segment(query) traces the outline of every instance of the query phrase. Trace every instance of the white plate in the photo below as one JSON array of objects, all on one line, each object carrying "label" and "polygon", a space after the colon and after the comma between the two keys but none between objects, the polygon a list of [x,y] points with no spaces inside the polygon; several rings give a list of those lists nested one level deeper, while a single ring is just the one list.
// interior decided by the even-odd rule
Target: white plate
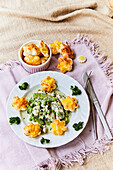
[{"label": "white plate", "polygon": [[[66,144],[74,139],[82,132],[86,125],[87,124],[90,112],[90,107],[88,97],[85,91],[82,87],[77,81],[70,77],[64,74],[52,71],[42,71],[44,72],[40,72],[33,74],[32,74],[20,81],[13,89],[8,99],[7,106],[7,111],[8,123],[10,117],[19,116],[21,119],[21,123],[18,125],[15,124],[11,125],[10,126],[17,136],[19,137],[26,142],[32,145],[39,147],[51,148],[60,146]],[[11,106],[11,102],[12,102],[14,96],[18,96],[20,97],[24,96],[33,90],[41,87],[41,81],[45,79],[48,76],[53,77],[56,81],[58,88],[58,89],[68,96],[73,97],[77,98],[79,106],[75,112],[72,112],[72,114],[70,120],[70,121],[67,126],[68,128],[68,130],[61,136],[57,136],[51,133],[52,134],[48,134],[42,135],[36,138],[31,138],[27,136],[25,136],[24,131],[23,129],[26,124],[25,123],[21,116],[20,112],[15,110],[15,108]],[[71,94],[70,86],[72,85],[74,86],[76,85],[82,92],[82,94],[81,95],[73,96]],[[83,127],[81,130],[77,131],[75,131],[73,127],[72,127],[74,123],[78,123],[80,121],[84,122]],[[25,90],[21,90],[17,87],[20,85],[25,82],[28,82],[29,84],[29,89]],[[42,144],[41,145],[40,140],[42,137],[49,139],[50,139],[50,143],[46,144]]]}]

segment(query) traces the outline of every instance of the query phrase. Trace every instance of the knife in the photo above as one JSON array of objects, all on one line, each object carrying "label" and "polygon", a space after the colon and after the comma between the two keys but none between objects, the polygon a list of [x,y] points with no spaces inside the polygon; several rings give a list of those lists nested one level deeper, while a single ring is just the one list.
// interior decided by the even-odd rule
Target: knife
[{"label": "knife", "polygon": [[[95,115],[94,106],[93,102],[90,96],[89,97],[91,105],[92,121],[93,125],[94,135],[95,140],[99,139],[98,138],[96,124]],[[92,72],[92,70],[87,77],[84,83],[84,87],[86,88],[88,94],[90,95],[90,94],[87,88],[87,85],[89,81],[90,76]]]},{"label": "knife", "polygon": [[105,119],[104,115],[100,106],[97,98],[92,85],[86,72],[83,74],[83,79],[84,83],[88,82],[87,83],[86,85],[91,99],[96,109],[100,119],[104,128],[107,135],[109,139],[112,139],[113,138],[108,125]]}]

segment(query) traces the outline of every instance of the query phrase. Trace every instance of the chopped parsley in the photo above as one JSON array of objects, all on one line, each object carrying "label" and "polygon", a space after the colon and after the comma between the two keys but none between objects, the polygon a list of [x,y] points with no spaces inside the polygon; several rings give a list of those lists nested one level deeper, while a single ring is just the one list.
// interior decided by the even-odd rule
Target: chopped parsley
[{"label": "chopped parsley", "polygon": [[19,123],[20,125],[20,119],[17,115],[17,117],[10,117],[9,120],[10,125],[14,124],[14,123],[18,125]]},{"label": "chopped parsley", "polygon": [[82,93],[80,89],[76,86],[74,87],[75,86],[71,86],[70,88],[72,91],[72,96],[75,95],[80,95]]},{"label": "chopped parsley", "polygon": [[42,143],[40,144],[48,143],[51,141],[48,139],[46,139],[42,137],[40,141]]},{"label": "chopped parsley", "polygon": [[29,84],[26,82],[25,82],[21,85],[19,85],[19,89],[22,90],[26,90],[28,88]]},{"label": "chopped parsley", "polygon": [[77,131],[78,131],[83,128],[83,123],[85,122],[81,122],[73,124],[73,128]]}]

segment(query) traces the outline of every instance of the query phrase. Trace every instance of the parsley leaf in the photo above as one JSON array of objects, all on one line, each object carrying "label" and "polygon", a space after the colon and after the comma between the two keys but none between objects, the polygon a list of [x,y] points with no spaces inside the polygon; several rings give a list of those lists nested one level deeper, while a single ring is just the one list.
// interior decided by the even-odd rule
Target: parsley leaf
[{"label": "parsley leaf", "polygon": [[29,84],[26,82],[25,82],[21,85],[19,85],[20,90],[26,90],[28,88]]},{"label": "parsley leaf", "polygon": [[40,144],[48,143],[51,141],[48,139],[46,139],[42,137],[40,141],[42,143]]},{"label": "parsley leaf", "polygon": [[77,131],[78,131],[83,128],[83,123],[85,122],[81,122],[73,124],[73,128]]},{"label": "parsley leaf", "polygon": [[70,88],[72,91],[72,96],[75,95],[80,95],[82,93],[80,89],[76,86],[74,87],[75,86],[71,86]]},{"label": "parsley leaf", "polygon": [[10,125],[14,124],[14,123],[18,125],[19,123],[20,125],[20,119],[17,115],[17,117],[10,117],[9,120]]}]

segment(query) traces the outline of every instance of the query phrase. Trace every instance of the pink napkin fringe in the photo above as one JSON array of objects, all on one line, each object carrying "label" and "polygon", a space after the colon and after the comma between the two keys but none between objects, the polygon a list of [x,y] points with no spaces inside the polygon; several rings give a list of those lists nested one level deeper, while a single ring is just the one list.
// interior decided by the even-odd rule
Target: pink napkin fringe
[{"label": "pink napkin fringe", "polygon": [[[33,170],[48,170],[48,168],[52,170],[60,170],[62,166],[63,167],[67,168],[71,167],[77,162],[81,165],[85,164],[84,163],[84,161],[86,158],[90,158],[94,155],[93,154],[101,153],[99,154],[103,155],[103,153],[110,149],[110,148],[109,144],[113,143],[113,141],[107,140],[109,139],[105,136],[103,139],[96,141],[93,145],[88,148],[84,150],[85,149],[81,149],[77,152],[78,151],[73,151],[75,152],[68,154],[70,155],[66,155],[61,158],[54,159],[54,158],[49,159],[43,162],[39,165],[35,165],[37,166],[33,167]],[[113,128],[111,130],[113,135]]]},{"label": "pink napkin fringe", "polygon": [[[108,150],[110,149],[109,144],[113,143],[113,141],[111,141],[107,138],[106,134],[101,140],[97,140],[93,145],[89,147],[84,149],[80,149],[77,153],[77,151],[74,151],[68,155],[66,155],[61,158],[56,158],[58,159],[52,158],[47,160],[43,162],[39,165],[37,165],[31,169],[36,170],[45,170],[49,169],[56,170],[54,169],[60,170],[61,166],[68,167],[73,166],[75,162],[78,162],[81,166],[84,162],[84,159],[88,157],[91,157],[93,153],[98,153],[102,154]],[[109,99],[113,93],[113,68],[112,61],[108,58],[107,60],[107,56],[105,54],[101,54],[101,52],[97,49],[98,47],[99,46],[95,43],[91,42],[91,41],[88,37],[78,34],[76,38],[72,41],[72,43],[77,44],[85,43],[85,44],[91,52],[95,58],[105,74],[107,79],[108,79],[108,86],[110,86],[112,90],[111,91],[109,95]],[[11,69],[17,66],[17,65],[21,65],[20,61],[16,61],[8,60],[9,61],[5,64],[1,64],[0,67],[0,71],[5,71],[3,70]],[[113,128],[111,128],[111,131],[113,135]],[[108,105],[106,108],[107,111],[108,107]]]}]

